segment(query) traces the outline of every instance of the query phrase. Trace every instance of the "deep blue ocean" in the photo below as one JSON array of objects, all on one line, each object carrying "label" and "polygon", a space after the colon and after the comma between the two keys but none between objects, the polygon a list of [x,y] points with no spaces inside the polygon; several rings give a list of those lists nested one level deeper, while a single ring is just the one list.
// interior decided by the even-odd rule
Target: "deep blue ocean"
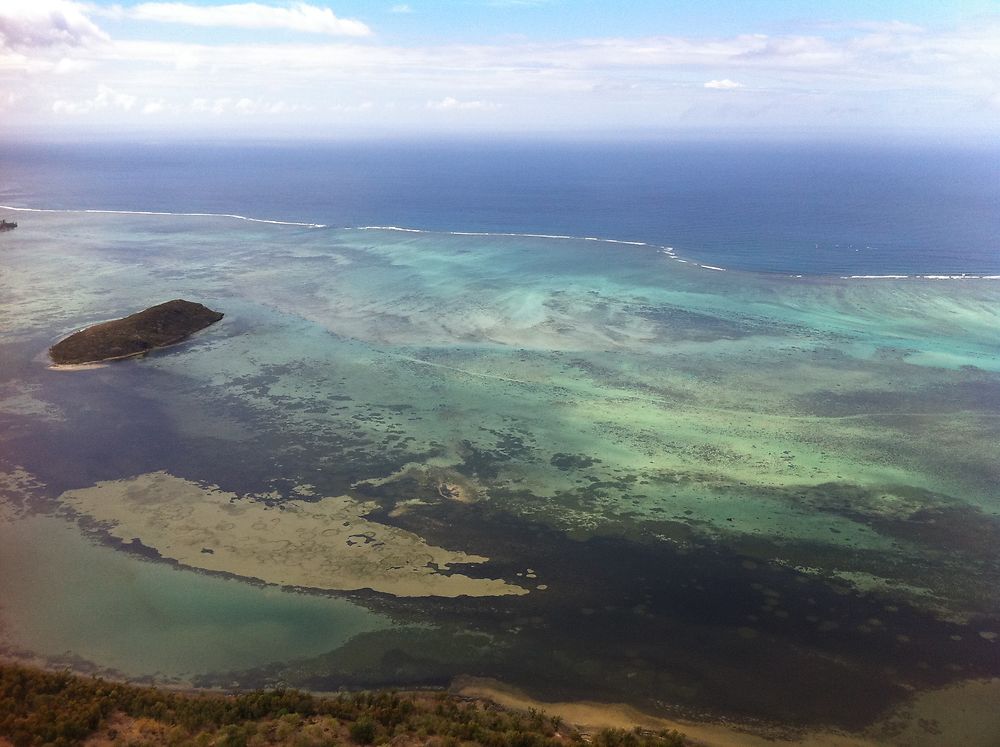
[{"label": "deep blue ocean", "polygon": [[303,144],[6,144],[0,147],[0,204],[50,208],[216,212],[344,226],[391,225],[437,230],[521,232],[604,237],[673,246],[682,256],[735,269],[790,273],[877,274],[1000,273],[1000,149],[933,146],[659,142],[562,144],[550,142],[416,141]]}]

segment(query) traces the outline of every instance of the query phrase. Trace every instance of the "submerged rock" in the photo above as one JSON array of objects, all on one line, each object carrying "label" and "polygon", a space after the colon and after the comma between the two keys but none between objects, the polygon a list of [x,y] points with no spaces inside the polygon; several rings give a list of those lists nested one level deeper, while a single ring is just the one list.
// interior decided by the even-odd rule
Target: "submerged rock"
[{"label": "submerged rock", "polygon": [[176,343],[221,319],[224,315],[198,303],[177,299],[154,306],[123,318],[94,325],[71,335],[50,348],[49,354],[55,364],[77,364],[98,362],[142,355],[151,350]]}]

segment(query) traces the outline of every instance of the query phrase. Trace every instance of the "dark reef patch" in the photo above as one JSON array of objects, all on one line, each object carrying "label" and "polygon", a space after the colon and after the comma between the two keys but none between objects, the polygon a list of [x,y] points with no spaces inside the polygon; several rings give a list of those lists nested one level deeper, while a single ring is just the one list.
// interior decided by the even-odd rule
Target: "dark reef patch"
[{"label": "dark reef patch", "polygon": [[577,470],[587,468],[601,461],[596,458],[583,455],[577,455],[562,453],[555,453],[550,460],[550,464],[563,471]]},{"label": "dark reef patch", "polygon": [[[985,375],[977,369],[965,369],[949,374],[947,385],[935,380],[934,384],[917,382],[911,389],[864,389],[853,391],[820,390],[799,398],[798,403],[803,410],[822,417],[872,416],[882,414],[893,416],[908,415],[937,415],[961,412],[1000,413],[1000,381]],[[911,367],[911,376],[915,373]]]},{"label": "dark reef patch", "polygon": [[667,339],[700,342],[708,342],[725,339],[733,340],[741,339],[754,334],[761,334],[768,332],[760,320],[755,320],[749,317],[735,320],[689,310],[677,306],[659,305],[630,308],[631,313],[655,323],[660,334]]},{"label": "dark reef patch", "polygon": [[351,597],[398,620],[421,626],[362,635],[328,655],[295,664],[205,678],[201,684],[216,685],[236,680],[248,687],[279,682],[322,690],[402,684],[440,686],[458,674],[489,676],[517,685],[541,700],[581,699],[630,703],[652,713],[764,718],[799,726],[832,725],[860,729],[915,690],[940,686],[959,679],[1000,675],[998,648],[966,625],[943,621],[905,602],[863,592],[701,540],[680,547],[661,541],[597,535],[578,542],[559,531],[511,515],[486,503],[472,505],[441,501],[397,514],[379,508],[368,518],[416,532],[433,544],[488,553],[490,562],[461,570],[472,575],[509,578],[538,587],[524,597],[401,600],[373,594],[356,594]]}]

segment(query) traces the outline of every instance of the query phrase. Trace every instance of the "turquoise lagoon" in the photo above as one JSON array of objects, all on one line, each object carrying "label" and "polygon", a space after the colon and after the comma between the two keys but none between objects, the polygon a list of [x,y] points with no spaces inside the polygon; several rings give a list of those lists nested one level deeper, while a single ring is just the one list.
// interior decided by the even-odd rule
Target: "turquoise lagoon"
[{"label": "turquoise lagoon", "polygon": [[[253,222],[231,217],[24,212],[18,230],[0,237],[0,471],[3,477],[0,632],[8,653],[134,677],[248,688],[280,682],[308,688],[444,685],[461,673],[496,678],[542,699],[624,701],[648,711],[861,729],[918,691],[1000,674],[1000,491],[1000,281],[995,279],[853,278],[748,273],[699,265],[667,247],[560,237],[440,233]],[[157,472],[277,510],[342,495],[364,507],[366,521],[479,560],[425,571],[502,581],[517,595],[404,595],[373,588],[281,589],[231,569],[173,561],[169,544],[118,537],[68,498],[68,491],[130,483]],[[226,319],[181,345],[137,360],[70,372],[49,369],[45,349],[75,329],[173,298],[196,300],[226,313]]]}]

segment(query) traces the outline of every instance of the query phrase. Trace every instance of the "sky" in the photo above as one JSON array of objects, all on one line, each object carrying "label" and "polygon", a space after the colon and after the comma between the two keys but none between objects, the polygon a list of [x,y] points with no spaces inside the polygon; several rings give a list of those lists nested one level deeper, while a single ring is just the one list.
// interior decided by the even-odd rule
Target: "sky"
[{"label": "sky", "polygon": [[0,0],[0,135],[19,137],[110,137],[121,135],[323,138],[424,134],[532,134],[643,137],[667,134],[828,133],[881,138],[920,133],[940,138],[993,137],[1000,133],[1000,0],[696,0],[426,0],[156,1]]}]

